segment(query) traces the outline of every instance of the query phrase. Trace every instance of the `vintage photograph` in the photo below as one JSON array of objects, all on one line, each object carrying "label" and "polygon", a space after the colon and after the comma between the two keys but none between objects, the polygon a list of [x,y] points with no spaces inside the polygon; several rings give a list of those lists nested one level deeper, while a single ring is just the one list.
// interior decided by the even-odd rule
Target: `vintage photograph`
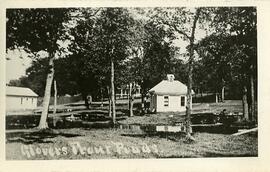
[{"label": "vintage photograph", "polygon": [[257,48],[257,6],[236,7],[199,7],[127,7],[41,8],[7,8],[5,21],[6,33],[6,79],[5,100],[6,104],[5,123],[5,160],[47,160],[96,159],[137,159],[231,157],[258,157],[258,120],[257,99],[258,95]]}]

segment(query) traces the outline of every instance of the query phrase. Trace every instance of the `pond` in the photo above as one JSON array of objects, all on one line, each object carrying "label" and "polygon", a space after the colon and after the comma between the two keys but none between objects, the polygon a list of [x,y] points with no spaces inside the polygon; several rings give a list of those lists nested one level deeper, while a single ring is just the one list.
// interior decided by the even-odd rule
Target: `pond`
[{"label": "pond", "polygon": [[[48,124],[50,128],[113,128],[110,117],[103,111],[94,111],[90,112],[84,112],[68,115],[57,116],[48,118]],[[206,114],[193,114],[192,117],[193,126],[192,127],[193,132],[223,133],[236,133],[238,128],[222,123],[217,123],[217,115],[208,113]],[[184,122],[180,122],[172,125],[168,124],[124,124],[119,121],[128,117],[119,115],[117,117],[118,124],[115,127],[119,129],[136,131],[136,132],[159,133],[182,133],[186,131],[185,127]],[[23,129],[32,128],[38,126],[40,115],[14,115],[12,116],[6,116],[6,129]]]}]

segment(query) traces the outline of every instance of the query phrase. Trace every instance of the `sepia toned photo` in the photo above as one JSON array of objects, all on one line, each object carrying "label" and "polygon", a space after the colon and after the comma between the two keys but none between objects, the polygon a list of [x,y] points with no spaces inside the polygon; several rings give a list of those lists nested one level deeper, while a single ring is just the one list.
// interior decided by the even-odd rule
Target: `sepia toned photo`
[{"label": "sepia toned photo", "polygon": [[104,7],[42,8],[6,8],[6,51],[5,62],[6,68],[5,109],[5,160],[72,160],[107,159],[142,159],[185,158],[258,157],[258,78],[257,47],[257,6],[191,7]]}]

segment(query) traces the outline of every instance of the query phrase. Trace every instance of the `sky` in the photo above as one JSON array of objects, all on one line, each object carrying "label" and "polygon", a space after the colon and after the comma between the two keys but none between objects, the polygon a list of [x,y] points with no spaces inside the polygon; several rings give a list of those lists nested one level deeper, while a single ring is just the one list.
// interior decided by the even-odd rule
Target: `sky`
[{"label": "sky", "polygon": [[[6,83],[9,83],[10,80],[18,79],[21,77],[26,75],[26,69],[30,67],[33,60],[28,55],[25,51],[16,49],[17,50],[9,51],[6,55],[6,59],[9,59],[7,60],[6,61]],[[38,54],[37,52],[38,58],[43,58],[47,56],[48,54],[44,51],[40,51]],[[60,42],[61,46],[66,49],[69,43],[70,42]]]},{"label": "sky", "polygon": [[27,54],[24,52],[20,52],[17,50],[13,51],[9,51],[6,55],[6,59],[7,58],[10,60],[6,60],[6,83],[7,83],[11,80],[15,79],[19,79],[22,76],[26,75],[26,69],[31,66],[31,62],[32,62],[31,58],[27,57]]}]

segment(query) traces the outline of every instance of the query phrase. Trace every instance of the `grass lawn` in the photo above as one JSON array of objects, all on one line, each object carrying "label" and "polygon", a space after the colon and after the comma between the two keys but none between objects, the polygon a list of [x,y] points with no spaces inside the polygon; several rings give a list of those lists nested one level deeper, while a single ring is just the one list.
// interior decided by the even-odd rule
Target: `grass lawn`
[{"label": "grass lawn", "polygon": [[[201,132],[193,133],[196,140],[194,143],[186,143],[184,135],[178,134],[169,134],[145,133],[141,130],[133,129],[91,128],[91,126],[86,127],[80,126],[75,126],[79,128],[71,128],[55,129],[45,132],[39,132],[33,129],[6,129],[6,160],[45,159],[82,159],[117,158],[170,158],[193,157],[227,157],[258,156],[258,143],[257,132],[236,136],[225,134],[203,133]],[[141,115],[136,113],[135,107],[135,117],[128,117],[128,112],[125,102],[117,105],[117,117],[125,116],[125,118],[117,122],[124,124],[170,124],[183,119],[184,116],[179,113],[162,113]],[[193,112],[200,112],[209,111],[217,113],[225,109],[232,112],[241,112],[241,101],[226,101],[226,103],[201,103],[193,104]],[[73,104],[71,105],[62,105],[62,108],[72,108],[74,112],[65,112],[57,114],[59,116],[71,113],[78,113],[82,111],[91,115],[107,115],[108,106],[101,107],[97,104],[92,106],[90,110],[86,110],[84,106],[80,104]],[[12,116],[7,115],[7,117],[16,117],[16,115],[9,114]],[[49,118],[53,115],[49,113]]]},{"label": "grass lawn", "polygon": [[109,129],[90,129],[75,128],[71,129],[65,129],[53,130],[49,132],[43,133],[32,130],[11,130],[6,132],[6,160],[22,160],[29,159],[34,160],[41,159],[83,159],[126,158],[170,158],[193,157],[231,157],[254,156],[258,156],[258,141],[256,132],[238,136],[220,134],[200,133],[195,133],[194,136],[196,140],[194,143],[186,143],[184,137],[178,134],[150,134],[146,134],[139,131],[131,130]]}]

